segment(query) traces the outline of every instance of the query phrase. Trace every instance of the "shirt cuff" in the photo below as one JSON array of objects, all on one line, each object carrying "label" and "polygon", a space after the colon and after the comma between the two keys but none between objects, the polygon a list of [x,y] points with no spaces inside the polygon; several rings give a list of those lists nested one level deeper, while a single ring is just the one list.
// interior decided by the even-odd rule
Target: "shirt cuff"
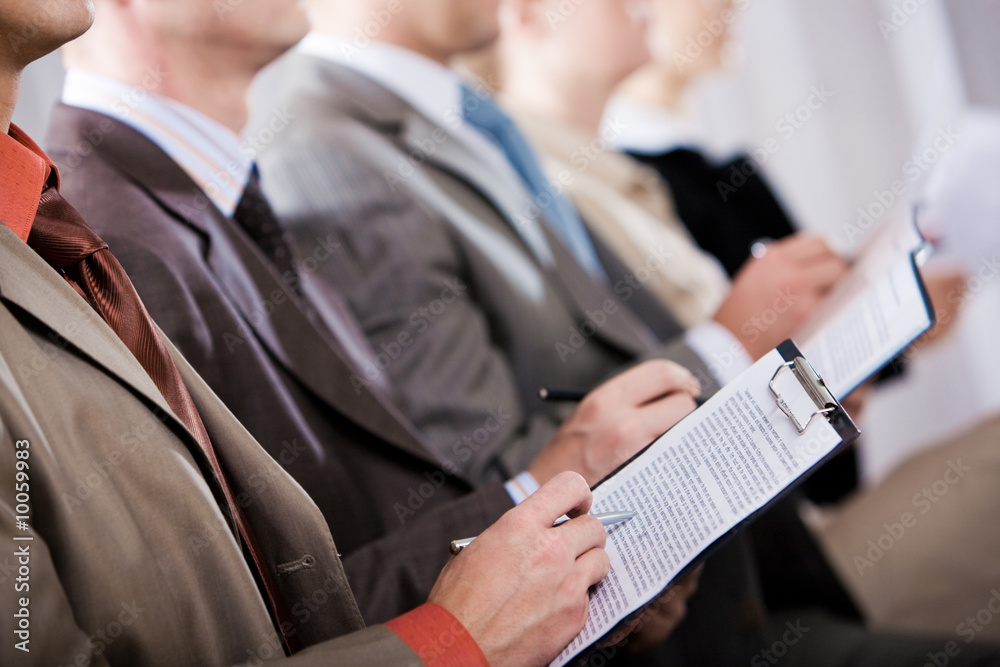
[{"label": "shirt cuff", "polygon": [[538,483],[530,472],[523,471],[510,480],[506,482],[504,486],[515,505],[518,505],[540,488]]},{"label": "shirt cuff", "polygon": [[429,667],[489,667],[489,663],[476,642],[459,620],[444,608],[434,603],[427,603],[415,609],[389,621],[385,625],[402,639],[419,657],[423,663]]},{"label": "shirt cuff", "polygon": [[688,330],[685,334],[685,343],[700,357],[720,386],[724,386],[753,364],[753,360],[737,338],[726,328],[717,322],[709,321]]}]

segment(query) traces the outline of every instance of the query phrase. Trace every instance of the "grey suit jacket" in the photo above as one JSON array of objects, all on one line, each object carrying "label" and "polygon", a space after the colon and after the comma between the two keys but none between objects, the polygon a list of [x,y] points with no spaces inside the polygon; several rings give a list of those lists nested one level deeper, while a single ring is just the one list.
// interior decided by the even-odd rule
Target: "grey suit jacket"
[{"label": "grey suit jacket", "polygon": [[[59,105],[55,110],[47,149],[61,168],[64,193],[109,245],[128,272],[153,317],[200,374],[257,440],[305,489],[327,517],[364,616],[370,622],[385,620],[423,603],[447,558],[449,540],[481,532],[513,504],[499,483],[475,491],[463,477],[447,474],[401,415],[377,390],[355,392],[350,380],[354,372],[338,341],[297,297],[236,223],[222,216],[184,172],[161,149],[133,129],[94,112]],[[327,235],[313,239],[307,258],[332,262]],[[103,138],[82,161],[77,148],[95,135]]]},{"label": "grey suit jacket", "polygon": [[[541,262],[515,231],[529,198],[522,186],[492,173],[488,163],[395,95],[355,71],[307,55],[293,54],[285,64],[281,77],[289,84],[279,103],[295,119],[259,157],[265,187],[277,211],[302,249],[318,234],[333,234],[340,246],[336,261],[323,264],[318,274],[342,288],[383,361],[375,371],[387,373],[399,391],[401,407],[437,448],[474,479],[487,480],[518,472],[532,460],[565,416],[565,409],[539,402],[536,391],[543,386],[591,387],[645,356],[667,356],[695,370],[710,392],[716,385],[698,357],[679,340],[677,322],[649,295],[626,281],[634,276],[602,247],[612,285],[596,284],[554,236],[545,232],[555,257],[554,267]],[[499,429],[493,415],[509,415]]]},{"label": "grey suit jacket", "polygon": [[[6,560],[0,597],[1,664],[182,665],[226,665],[282,655],[279,641],[251,573],[203,474],[208,464],[191,434],[171,411],[146,373],[120,340],[64,280],[5,226],[0,225],[0,536]],[[365,629],[324,518],[298,485],[272,461],[172,346],[168,345],[214,443],[220,463],[241,502],[294,621],[294,632],[305,646],[353,633],[297,654],[288,664],[409,665],[419,660],[387,627]],[[27,653],[14,646],[27,637]],[[26,622],[14,616],[27,608]],[[324,605],[313,603],[322,592]]]}]

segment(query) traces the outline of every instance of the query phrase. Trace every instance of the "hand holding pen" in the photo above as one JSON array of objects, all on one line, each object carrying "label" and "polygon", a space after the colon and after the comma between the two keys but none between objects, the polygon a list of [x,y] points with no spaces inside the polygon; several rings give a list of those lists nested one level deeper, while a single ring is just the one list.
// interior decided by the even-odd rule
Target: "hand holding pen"
[{"label": "hand holding pen", "polygon": [[[603,526],[611,526],[628,520],[635,516],[635,512],[611,512],[607,513],[590,515],[599,520]],[[450,546],[450,550],[453,555],[457,555],[477,538],[470,537],[451,541]],[[553,523],[553,527],[561,525],[569,521],[569,517],[565,516],[558,519]]]},{"label": "hand holding pen", "polygon": [[[588,392],[570,417],[564,422],[555,436],[527,469],[541,485],[560,471],[571,470],[581,474],[593,486],[695,408],[694,397],[701,393],[700,385],[691,373],[678,364],[665,360],[655,360],[646,362],[628,370]],[[549,390],[549,400],[553,400],[556,392]]]}]

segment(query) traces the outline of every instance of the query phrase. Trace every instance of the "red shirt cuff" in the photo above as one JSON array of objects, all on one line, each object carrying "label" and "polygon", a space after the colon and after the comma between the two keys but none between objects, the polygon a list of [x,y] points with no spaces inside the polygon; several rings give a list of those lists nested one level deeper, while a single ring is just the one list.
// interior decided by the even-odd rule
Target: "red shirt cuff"
[{"label": "red shirt cuff", "polygon": [[488,661],[475,641],[460,621],[444,608],[434,603],[426,603],[416,609],[391,620],[385,624],[416,652],[422,661],[429,667],[489,667]]}]

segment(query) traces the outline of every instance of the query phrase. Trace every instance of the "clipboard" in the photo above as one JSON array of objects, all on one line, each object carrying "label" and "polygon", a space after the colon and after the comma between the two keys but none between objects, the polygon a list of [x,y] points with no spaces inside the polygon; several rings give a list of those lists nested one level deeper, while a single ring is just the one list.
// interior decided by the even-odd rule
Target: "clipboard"
[{"label": "clipboard", "polygon": [[[910,253],[910,261],[915,280],[920,292],[928,320],[924,328],[907,339],[899,341],[897,352],[884,361],[872,372],[865,378],[855,383],[842,395],[846,396],[855,390],[870,378],[878,375],[891,366],[905,363],[907,348],[938,323],[935,309],[925,282],[919,268],[924,265],[929,258],[933,254],[934,246],[924,237],[917,224],[917,217],[920,211],[920,207],[915,205],[913,213],[912,223],[923,242]],[[906,368],[901,364],[898,368]]]},{"label": "clipboard", "polygon": [[[737,522],[703,548],[657,593],[649,597],[631,612],[563,664],[582,665],[601,648],[601,642],[630,622],[640,617],[650,602],[662,596],[771,508],[790,494],[815,471],[853,442],[861,433],[819,375],[792,341],[788,339],[776,348],[782,362],[772,371],[768,371],[771,381],[765,381],[781,417],[793,425],[801,438],[817,419],[827,420],[840,441],[811,465],[800,472],[762,505]],[[662,436],[627,461],[593,487],[595,492],[638,460],[663,438]],[[663,435],[668,434],[686,421],[705,419],[698,412],[717,409],[714,396]],[[801,391],[796,396],[786,395],[790,386]],[[738,377],[731,385],[739,383]]]},{"label": "clipboard", "polygon": [[[915,207],[910,218],[886,223],[857,255],[851,273],[837,285],[820,308],[795,336],[812,357],[813,364],[824,371],[831,392],[842,398],[901,357],[901,353],[936,323],[936,314],[920,269],[934,250],[916,224],[921,208]],[[841,337],[850,340],[860,337],[866,342],[863,354],[846,353],[838,347]],[[880,333],[874,334],[863,322],[870,316],[869,311],[883,313],[879,317],[884,321]],[[902,291],[905,308],[879,296],[891,291],[895,297]],[[839,354],[844,354],[844,360],[835,360]]]}]

